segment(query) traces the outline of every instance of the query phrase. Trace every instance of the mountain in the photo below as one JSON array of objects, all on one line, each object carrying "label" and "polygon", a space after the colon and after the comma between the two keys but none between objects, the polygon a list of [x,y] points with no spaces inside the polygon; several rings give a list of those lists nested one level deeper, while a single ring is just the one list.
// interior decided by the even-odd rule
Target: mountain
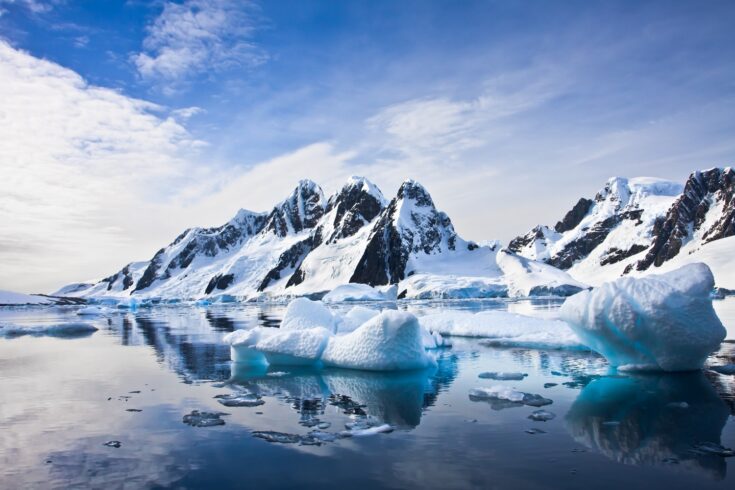
[{"label": "mountain", "polygon": [[727,268],[712,265],[723,261],[713,261],[709,245],[735,234],[735,172],[730,168],[715,168],[692,173],[683,186],[674,182],[648,178],[614,178],[609,180],[593,199],[581,198],[555,227],[537,226],[525,235],[517,237],[510,242],[508,249],[530,259],[541,261],[567,271],[575,278],[589,284],[597,284],[625,274],[641,274],[670,268],[660,268],[667,263],[684,263],[693,261],[682,257],[706,255],[720,286],[735,287],[735,277]]},{"label": "mountain", "polygon": [[[506,251],[500,257],[498,244],[482,245],[462,239],[455,230],[449,217],[437,209],[428,191],[416,181],[406,180],[389,202],[374,184],[362,177],[351,177],[338,191],[326,200],[318,184],[307,180],[301,181],[291,194],[266,214],[242,210],[229,222],[217,228],[193,228],[183,233],[148,261],[130,263],[116,273],[93,284],[72,284],[56,293],[87,297],[125,297],[175,299],[242,299],[249,300],[306,295],[321,295],[343,284],[359,283],[380,287],[398,284],[403,297],[442,297],[568,294],[587,286],[574,280],[567,274],[545,264],[533,262]],[[461,283],[474,285],[463,290]],[[508,266],[520,261],[522,266]]]}]

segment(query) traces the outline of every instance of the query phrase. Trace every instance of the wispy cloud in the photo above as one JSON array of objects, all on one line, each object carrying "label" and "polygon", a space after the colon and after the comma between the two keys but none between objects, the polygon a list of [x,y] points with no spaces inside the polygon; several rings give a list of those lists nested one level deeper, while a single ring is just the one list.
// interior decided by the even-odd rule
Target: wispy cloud
[{"label": "wispy cloud", "polygon": [[20,5],[35,14],[45,13],[51,11],[55,5],[59,3],[59,0],[0,0],[0,13],[2,10],[2,5]]},{"label": "wispy cloud", "polygon": [[213,71],[221,71],[236,67],[259,65],[268,59],[267,53],[252,41],[257,27],[256,17],[257,9],[249,0],[188,0],[182,3],[166,2],[161,13],[148,27],[142,51],[132,55],[131,59],[143,79],[163,82],[169,88],[194,76]]}]

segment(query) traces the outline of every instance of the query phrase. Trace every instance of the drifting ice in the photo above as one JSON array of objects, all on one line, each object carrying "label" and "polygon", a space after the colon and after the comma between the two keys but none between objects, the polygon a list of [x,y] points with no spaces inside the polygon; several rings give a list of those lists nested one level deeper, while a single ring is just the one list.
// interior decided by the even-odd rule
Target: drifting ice
[{"label": "drifting ice", "polygon": [[340,285],[325,295],[322,299],[325,303],[358,302],[363,301],[396,301],[397,295],[397,286],[395,285],[389,287],[382,290],[370,286],[366,284],[351,283],[351,284]]},{"label": "drifting ice", "polygon": [[605,284],[591,291],[584,291],[567,299],[561,309],[559,316],[568,323],[584,343],[607,358],[611,365],[626,369],[680,371],[700,369],[708,355],[718,348],[726,333],[712,306],[710,294],[715,286],[713,276],[707,265],[699,263],[685,266],[669,273],[638,278],[626,277]]},{"label": "drifting ice", "polygon": [[435,361],[426,353],[426,349],[447,346],[440,334],[426,331],[413,314],[392,310],[379,312],[362,307],[355,307],[342,318],[333,313],[320,302],[301,298],[290,302],[280,329],[258,327],[250,330],[239,330],[227,335],[223,340],[231,345],[231,359],[236,362],[253,364],[326,366],[375,371],[422,369],[435,365]]}]

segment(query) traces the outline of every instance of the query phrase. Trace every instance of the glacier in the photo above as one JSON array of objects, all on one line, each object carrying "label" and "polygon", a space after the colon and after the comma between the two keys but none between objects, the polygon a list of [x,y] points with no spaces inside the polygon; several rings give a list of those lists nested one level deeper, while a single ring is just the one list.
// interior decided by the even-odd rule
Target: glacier
[{"label": "glacier", "polygon": [[711,295],[714,285],[713,274],[705,264],[695,263],[661,275],[652,274],[641,278],[625,277],[602,285],[590,291],[584,291],[567,299],[560,309],[560,318],[568,323],[583,343],[607,358],[611,365],[622,369],[641,370],[683,371],[701,369],[708,355],[719,347],[726,334],[725,329],[713,309]]}]

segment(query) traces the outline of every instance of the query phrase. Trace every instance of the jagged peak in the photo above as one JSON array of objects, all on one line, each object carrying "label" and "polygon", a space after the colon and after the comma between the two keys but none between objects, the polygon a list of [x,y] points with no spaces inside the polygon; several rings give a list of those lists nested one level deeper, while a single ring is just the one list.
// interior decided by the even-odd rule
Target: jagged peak
[{"label": "jagged peak", "polygon": [[302,179],[287,198],[276,205],[268,215],[266,224],[264,228],[265,232],[273,232],[279,236],[285,236],[292,232],[299,232],[308,228],[313,228],[324,213],[325,205],[324,195],[320,186],[310,179]]},{"label": "jagged peak", "polygon": [[348,178],[337,195],[346,193],[353,189],[357,188],[366,193],[375,197],[381,204],[385,204],[387,201],[379,187],[365,177],[352,175]]},{"label": "jagged peak", "polygon": [[411,200],[420,206],[434,207],[434,204],[430,194],[422,184],[412,179],[406,179],[401,185],[397,194],[397,199],[402,200]]}]

